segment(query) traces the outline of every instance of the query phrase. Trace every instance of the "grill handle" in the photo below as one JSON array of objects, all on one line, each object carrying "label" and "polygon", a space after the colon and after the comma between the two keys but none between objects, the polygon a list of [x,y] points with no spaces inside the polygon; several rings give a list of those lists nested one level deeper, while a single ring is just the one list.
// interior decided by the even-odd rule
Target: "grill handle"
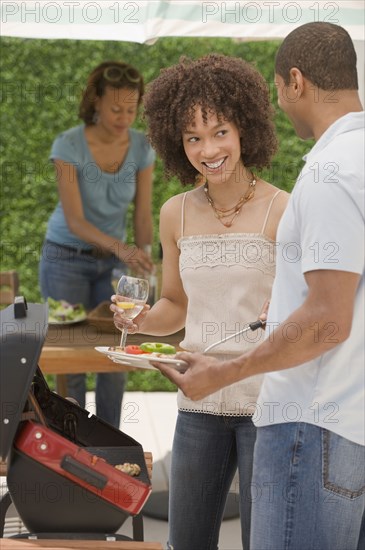
[{"label": "grill handle", "polygon": [[99,473],[85,465],[79,462],[69,455],[65,455],[62,460],[61,467],[67,472],[78,478],[88,484],[98,489],[102,490],[106,486],[108,481],[107,477]]},{"label": "grill handle", "polygon": [[16,296],[14,299],[14,317],[15,319],[19,318],[23,318],[27,316],[27,309],[28,309],[26,300],[24,296]]}]

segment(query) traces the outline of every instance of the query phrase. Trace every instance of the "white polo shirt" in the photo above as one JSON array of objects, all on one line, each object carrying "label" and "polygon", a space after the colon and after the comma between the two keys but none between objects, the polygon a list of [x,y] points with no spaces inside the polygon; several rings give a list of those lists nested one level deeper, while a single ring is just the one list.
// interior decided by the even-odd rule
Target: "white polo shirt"
[{"label": "white polo shirt", "polygon": [[[267,325],[267,334],[269,339],[274,329],[305,301],[308,290],[303,274],[315,270],[339,270],[361,274],[361,279],[357,292],[351,335],[346,341],[313,360],[293,368],[266,374],[258,401],[258,407],[254,419],[256,426],[262,426],[286,422],[306,422],[323,427],[359,444],[365,444],[364,433],[365,405],[364,324],[364,165],[364,113],[348,113],[328,128],[305,158],[306,163],[297,181],[278,229],[277,265]],[[300,326],[292,326],[285,335],[295,345],[295,341],[300,338]],[[327,326],[326,339],[336,341],[336,317]],[[314,323],[313,330],[313,340],[318,342],[318,331]]]}]

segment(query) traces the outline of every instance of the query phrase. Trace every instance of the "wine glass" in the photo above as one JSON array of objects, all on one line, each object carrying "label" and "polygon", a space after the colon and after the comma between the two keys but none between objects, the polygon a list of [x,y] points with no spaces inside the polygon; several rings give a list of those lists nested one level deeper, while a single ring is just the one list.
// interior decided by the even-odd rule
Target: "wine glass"
[{"label": "wine glass", "polygon": [[[117,307],[124,312],[124,316],[129,319],[134,319],[142,310],[148,298],[149,292],[149,282],[145,279],[123,275],[118,282],[117,287],[118,300],[116,303]],[[125,348],[127,335],[127,331],[124,327],[121,331],[122,332],[120,346],[123,350]]]}]

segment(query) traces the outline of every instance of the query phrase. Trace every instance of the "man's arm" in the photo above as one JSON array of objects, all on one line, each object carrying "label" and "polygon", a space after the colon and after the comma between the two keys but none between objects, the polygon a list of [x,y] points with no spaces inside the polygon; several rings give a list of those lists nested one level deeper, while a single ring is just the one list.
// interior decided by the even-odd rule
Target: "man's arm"
[{"label": "man's arm", "polygon": [[155,364],[171,381],[179,386],[187,397],[194,399],[200,399],[226,386],[253,375],[263,373],[287,369],[300,365],[325,353],[347,339],[351,330],[355,297],[360,278],[356,273],[332,270],[319,270],[306,273],[305,277],[308,287],[308,294],[301,307],[294,311],[261,345],[233,360],[221,362],[213,358],[199,354],[182,353],[179,357],[187,362],[190,367],[183,375],[164,365]]}]

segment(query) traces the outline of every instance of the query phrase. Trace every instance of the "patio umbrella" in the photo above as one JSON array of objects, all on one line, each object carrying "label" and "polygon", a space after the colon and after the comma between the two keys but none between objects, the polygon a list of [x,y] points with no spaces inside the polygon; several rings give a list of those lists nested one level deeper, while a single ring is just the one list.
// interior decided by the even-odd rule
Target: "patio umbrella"
[{"label": "patio umbrella", "polygon": [[0,5],[0,15],[1,19],[0,34],[4,36],[33,38],[128,41],[149,44],[161,37],[230,37],[242,40],[267,40],[283,38],[296,27],[311,21],[325,21],[342,25],[350,34],[354,42],[358,57],[358,67],[360,86],[360,95],[364,100],[364,5],[362,0],[339,0],[335,2],[271,0],[257,1],[205,1],[183,0],[150,0],[116,1],[100,0],[96,1],[84,0],[3,0]]}]

